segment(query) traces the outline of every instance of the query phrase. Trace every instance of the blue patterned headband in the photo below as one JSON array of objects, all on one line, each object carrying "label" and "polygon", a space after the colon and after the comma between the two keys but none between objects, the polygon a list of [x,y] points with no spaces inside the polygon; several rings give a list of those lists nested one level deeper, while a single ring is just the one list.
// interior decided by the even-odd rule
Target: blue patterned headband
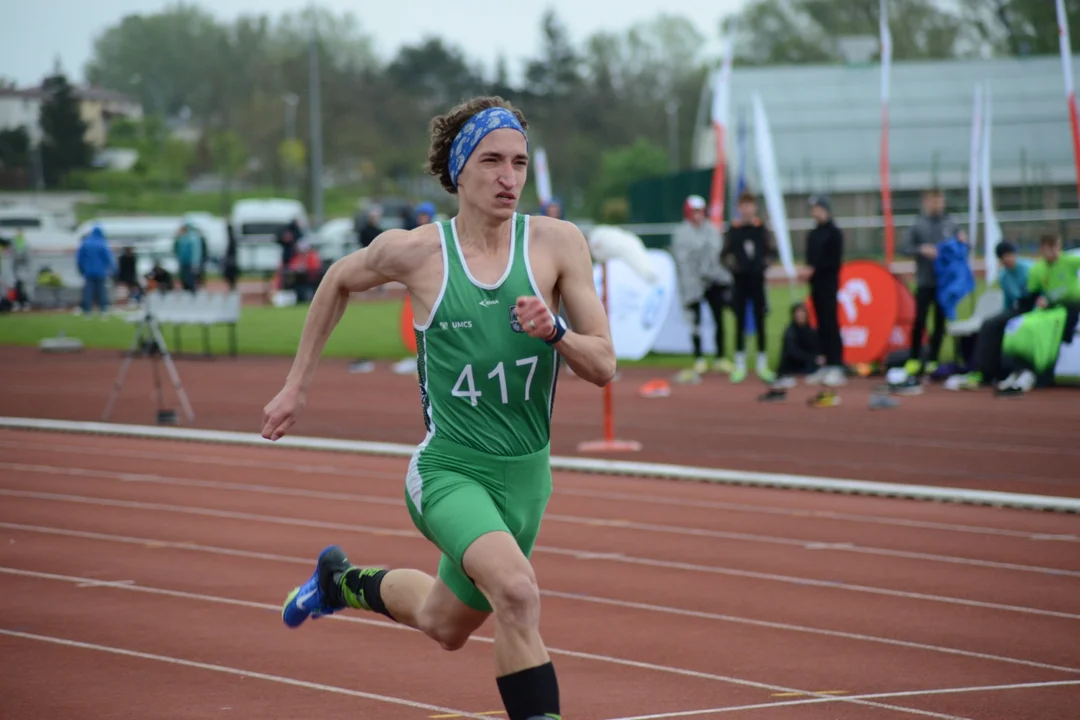
[{"label": "blue patterned headband", "polygon": [[449,173],[452,184],[456,187],[458,183],[458,178],[468,159],[485,136],[495,130],[505,128],[516,129],[528,139],[521,124],[512,112],[501,107],[491,107],[480,112],[471,118],[462,128],[452,143],[449,160]]}]

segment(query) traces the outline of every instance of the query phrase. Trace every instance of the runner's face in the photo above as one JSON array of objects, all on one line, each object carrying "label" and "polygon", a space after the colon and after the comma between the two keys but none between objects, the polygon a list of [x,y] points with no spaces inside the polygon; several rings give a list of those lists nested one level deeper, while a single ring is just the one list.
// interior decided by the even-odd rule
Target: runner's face
[{"label": "runner's face", "polygon": [[459,193],[462,199],[484,211],[497,216],[509,218],[515,210],[527,177],[528,155],[525,138],[519,131],[508,128],[501,128],[490,133],[481,141],[468,160],[461,174],[459,182]]}]

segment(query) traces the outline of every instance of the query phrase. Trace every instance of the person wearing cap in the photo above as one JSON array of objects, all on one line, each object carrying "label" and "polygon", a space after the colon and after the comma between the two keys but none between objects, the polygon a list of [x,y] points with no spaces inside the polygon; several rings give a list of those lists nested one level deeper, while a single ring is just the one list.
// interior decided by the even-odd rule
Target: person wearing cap
[{"label": "person wearing cap", "polygon": [[732,275],[720,262],[721,238],[718,228],[706,221],[706,202],[701,195],[690,195],[684,202],[684,218],[672,235],[671,248],[677,272],[680,301],[684,310],[687,323],[690,327],[694,358],[693,368],[680,373],[677,379],[683,382],[694,382],[709,368],[703,354],[701,335],[701,304],[703,300],[708,304],[714,319],[716,352],[714,370],[730,373],[731,363],[725,359],[724,324],[724,308],[730,303]]},{"label": "person wearing cap", "polygon": [[1002,357],[1002,343],[1006,326],[1010,320],[1028,309],[1033,304],[1027,289],[1029,273],[1032,266],[1031,261],[1019,257],[1016,246],[1009,241],[1001,241],[994,250],[1000,264],[998,283],[1003,294],[1003,307],[1001,312],[985,320],[981,326],[976,337],[972,371],[946,383],[949,389],[973,389],[1000,381],[1004,376]]},{"label": "person wearing cap", "polygon": [[839,327],[837,307],[837,299],[843,255],[844,236],[833,220],[829,200],[821,195],[810,199],[811,210],[816,226],[808,232],[806,242],[806,261],[812,272],[809,282],[811,298],[817,321],[818,345],[822,354],[820,369],[806,377],[809,384],[823,383],[829,386],[844,385],[843,345]]},{"label": "person wearing cap", "polygon": [[433,222],[436,214],[436,210],[434,204],[430,202],[422,202],[415,208],[415,218],[418,226],[427,224]]}]

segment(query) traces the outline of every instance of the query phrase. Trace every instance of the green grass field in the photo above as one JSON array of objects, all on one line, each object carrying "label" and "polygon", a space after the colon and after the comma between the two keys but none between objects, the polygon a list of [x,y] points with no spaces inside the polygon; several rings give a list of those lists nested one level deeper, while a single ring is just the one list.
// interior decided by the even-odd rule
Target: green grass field
[{"label": "green grass field", "polygon": [[[42,339],[62,334],[81,340],[87,348],[124,350],[129,347],[134,337],[134,326],[119,317],[80,316],[65,312],[32,312],[0,315],[0,346],[37,346]],[[366,358],[374,360],[398,360],[409,354],[398,335],[399,300],[352,302],[328,343],[323,356],[335,358]],[[296,352],[308,306],[277,308],[267,306],[244,306],[237,330],[238,354],[254,356],[291,356]],[[804,286],[777,285],[769,289],[769,311],[766,325],[769,354],[775,368],[782,334],[789,321],[792,302],[806,298]],[[638,362],[623,362],[623,366],[684,367],[689,364],[688,356],[653,353]],[[186,352],[201,352],[203,340],[202,328],[183,325],[179,331],[180,349]],[[222,326],[210,329],[210,349],[215,355],[228,353],[228,330]],[[726,318],[728,357],[734,357],[734,317],[729,313]],[[177,351],[174,328],[164,324],[163,332],[170,349]],[[965,298],[959,314],[964,316],[970,313],[974,301]],[[945,342],[942,360],[952,356],[951,343]],[[753,354],[756,346],[751,338],[746,348]]]},{"label": "green grass field", "polygon": [[[58,313],[37,312],[33,313],[13,313],[0,317],[0,345],[37,346],[42,339],[62,334],[81,340],[88,349],[127,349],[134,339],[135,326],[118,317],[79,316],[68,312]],[[327,345],[325,356],[348,358],[364,356],[376,359],[402,359],[407,353],[398,336],[397,323],[400,302],[371,301],[351,304]],[[283,307],[244,307],[236,331],[238,353],[242,355],[289,356],[296,352],[308,306]],[[182,325],[178,334],[183,352],[202,352],[203,329]],[[210,328],[210,350],[216,354],[228,353],[228,328],[220,326]],[[162,324],[162,331],[171,351],[177,350],[173,326]]]}]

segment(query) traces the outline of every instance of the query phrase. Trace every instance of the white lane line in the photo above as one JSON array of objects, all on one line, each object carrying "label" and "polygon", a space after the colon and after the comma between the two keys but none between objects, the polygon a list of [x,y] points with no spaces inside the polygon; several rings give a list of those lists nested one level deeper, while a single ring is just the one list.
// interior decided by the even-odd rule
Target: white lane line
[{"label": "white lane line", "polygon": [[159,662],[248,678],[261,680],[313,690],[354,697],[390,704],[484,720],[484,717],[459,710],[400,698],[311,682],[219,665],[200,662],[180,658],[73,640],[0,628],[1,635],[118,655]]},{"label": "white lane line", "polygon": [[[853,700],[886,699],[895,698],[978,692],[989,692],[1018,689],[1035,689],[1052,687],[1080,685],[1080,680],[1025,683],[990,686],[979,686],[866,694],[848,696],[844,699]],[[808,699],[755,704],[751,705],[719,707],[699,710],[683,711],[615,718],[609,720],[660,720],[670,718],[690,717],[752,710],[825,703],[838,699],[834,697],[819,697]]]},{"label": "white lane line", "polygon": [[[1001,604],[830,581],[712,566],[628,556],[617,553],[599,554],[583,550],[536,545],[535,552],[585,559],[662,568],[666,569],[750,578],[808,587],[815,587],[935,602],[1003,611],[1069,619],[1080,620],[1080,614]],[[326,522],[286,517],[261,515],[155,503],[106,499],[72,495],[0,489],[0,496],[18,497],[43,500],[207,516],[355,533],[402,537],[428,542],[419,532],[368,526]]]},{"label": "white lane line", "polygon": [[[1080,577],[1080,571],[935,554],[862,546],[847,542],[819,542],[803,539],[638,522],[626,520],[569,515],[549,512],[545,516],[546,521],[580,525],[610,527],[631,531],[648,532],[798,547],[809,550],[827,550],[1015,571],[1057,576]],[[145,473],[128,473],[57,466],[0,462],[0,467],[16,471],[182,487],[195,487],[207,489],[396,506],[404,506],[404,500],[389,497],[324,491],[268,485],[192,479]]]},{"label": "white lane line", "polygon": [[657,495],[560,487],[555,490],[557,494],[648,504],[656,504],[700,509],[705,508],[752,514],[762,514],[804,518],[814,520],[829,520],[868,524],[897,526],[918,529],[928,529],[971,534],[981,534],[1037,540],[1050,539],[1065,542],[1080,542],[1080,535],[1070,534],[1048,535],[1034,532],[970,525],[846,513],[827,510],[815,510],[766,506],[699,499],[667,497]]},{"label": "white lane line", "polygon": [[[547,647],[549,654],[578,658],[695,678],[784,693],[797,693],[811,697],[823,697],[808,691],[733,677],[591,653]],[[280,606],[221,597],[133,585],[115,585],[104,588],[128,591],[134,591],[239,606],[263,608],[280,614]],[[905,713],[938,718],[942,720],[969,720],[964,718],[927,712],[899,706],[888,705],[867,700],[854,700],[850,698],[833,698],[840,702],[890,709]],[[0,567],[0,573],[75,583],[84,582],[85,578],[30,571],[14,568]],[[415,632],[419,631],[400,624],[362,618],[351,615],[335,614],[320,619],[354,622]],[[494,645],[494,638],[474,635],[468,639]]]},{"label": "white lane line", "polygon": [[[968,489],[951,486],[919,485],[727,469],[562,456],[551,456],[552,470],[638,477],[664,478],[777,489],[793,489],[894,498],[931,500],[985,506],[1036,509],[1080,513],[1080,498]],[[60,433],[76,433],[112,437],[135,437],[211,443],[286,450],[296,448],[312,451],[333,451],[346,453],[407,458],[415,453],[415,444],[362,441],[320,437],[290,436],[271,444],[256,433],[111,423],[66,421],[50,419],[0,416],[0,427]]]},{"label": "white lane line", "polygon": [[[847,639],[961,656],[1070,673],[1080,673],[1080,669],[997,655],[868,635],[756,619],[635,602],[584,594],[541,589],[541,595],[583,602],[622,607],[666,614]],[[185,542],[174,542],[142,538],[0,522],[0,528],[35,533],[65,536],[150,547],[159,547],[256,559],[307,566],[312,566],[313,559],[251,552]]]},{"label": "white lane line", "polygon": [[[1079,543],[1080,534],[1050,534],[981,526],[847,513],[825,510],[811,510],[699,499],[679,498],[621,491],[604,491],[567,487],[564,482],[555,487],[554,494],[646,504],[660,504],[678,507],[709,508],[740,513],[778,515],[818,520],[825,520],[937,530],[962,533],[992,535],[1022,539],[1045,540]],[[330,465],[312,465],[262,461],[213,455],[206,456],[118,449],[104,447],[80,446],[56,446],[48,444],[0,441],[0,447],[47,450],[51,453],[59,452],[145,459],[220,466],[243,467],[280,471],[287,470],[300,473],[333,475],[362,480],[376,479],[402,481],[405,472],[376,471]]]}]

